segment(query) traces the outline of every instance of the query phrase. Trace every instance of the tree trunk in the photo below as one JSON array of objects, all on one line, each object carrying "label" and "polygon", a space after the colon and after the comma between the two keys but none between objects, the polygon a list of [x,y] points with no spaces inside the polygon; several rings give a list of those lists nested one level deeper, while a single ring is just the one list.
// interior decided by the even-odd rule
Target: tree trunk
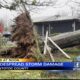
[{"label": "tree trunk", "polygon": [[[56,45],[57,43],[62,49],[65,48],[71,47],[75,46],[80,45],[80,30],[79,30],[72,32],[62,33],[58,35],[51,37],[51,38],[55,43],[56,41]],[[48,41],[48,44],[53,50],[58,48],[55,47],[55,45],[54,47],[50,41]],[[43,42],[42,41],[42,43],[43,43]]]}]

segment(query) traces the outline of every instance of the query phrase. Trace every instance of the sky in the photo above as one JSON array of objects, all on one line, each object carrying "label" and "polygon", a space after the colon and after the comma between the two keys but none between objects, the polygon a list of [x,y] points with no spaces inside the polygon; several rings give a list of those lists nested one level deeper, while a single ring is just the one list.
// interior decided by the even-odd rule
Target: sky
[{"label": "sky", "polygon": [[[46,7],[42,9],[37,11],[38,12],[32,13],[36,15],[31,16],[33,17],[37,17],[41,16],[39,17],[43,16],[41,17],[45,16],[49,16],[57,14],[59,10],[60,12],[60,10],[64,8],[62,6],[69,0],[58,0],[57,4],[56,5],[56,6],[51,7],[53,6],[50,7]],[[69,7],[64,7],[67,8]],[[56,8],[55,9],[55,7],[56,7]],[[61,7],[61,8],[60,9],[60,7]],[[47,13],[47,14],[46,15],[46,13]]]},{"label": "sky", "polygon": [[[74,3],[71,2],[71,0],[59,0],[57,1],[56,5],[54,5],[53,7],[51,6],[51,7],[47,7],[40,10],[39,10],[36,12],[35,13],[32,13],[32,16],[34,19],[35,17],[46,17],[46,16],[53,16],[53,15],[57,15],[57,14],[66,13],[68,16],[71,16],[72,15],[72,11],[71,8],[69,7],[70,4],[71,6],[76,8],[75,6],[77,5]],[[78,0],[78,2],[80,2],[80,0]],[[76,1],[77,1],[77,0]],[[75,11],[74,12],[75,12]]]},{"label": "sky", "polygon": [[2,9],[0,9],[0,21],[4,23],[4,26],[8,27],[9,25],[13,24],[13,21],[12,20],[16,17],[17,13],[14,11],[7,10],[4,8]]},{"label": "sky", "polygon": [[[48,7],[44,7],[36,10],[33,12],[34,11],[30,12],[30,13],[32,20],[34,19],[38,19],[42,18],[45,19],[46,17],[53,16],[58,14],[62,14],[65,13],[65,15],[70,16],[72,15],[72,11],[70,7],[69,6],[69,5],[73,6],[76,6],[76,4],[75,4],[69,1],[72,1],[70,0],[54,0],[57,1],[56,5]],[[1,9],[0,10],[0,21],[4,22],[4,26],[8,27],[13,24],[13,20],[16,16],[17,18],[17,16],[19,13],[20,12],[11,11],[3,8]],[[75,0],[79,2],[80,2],[80,0]],[[8,0],[9,2],[12,0]],[[46,0],[42,0],[40,1],[44,1]],[[76,8],[77,7],[75,7],[75,8]]]}]

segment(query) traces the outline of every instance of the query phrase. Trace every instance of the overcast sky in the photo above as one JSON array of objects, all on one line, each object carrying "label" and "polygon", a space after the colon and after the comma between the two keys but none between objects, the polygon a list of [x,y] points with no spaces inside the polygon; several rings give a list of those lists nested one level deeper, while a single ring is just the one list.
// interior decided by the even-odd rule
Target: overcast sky
[{"label": "overcast sky", "polygon": [[[61,14],[62,13],[66,14],[65,13],[69,16],[73,15],[72,14],[72,11],[70,7],[71,6],[77,8],[77,5],[74,3],[70,1],[72,0],[58,0],[56,4],[57,5],[52,6],[54,7],[50,6],[52,7],[47,7],[40,10],[36,10],[38,11],[32,14],[35,14],[31,16],[35,18],[36,17],[40,17],[51,16],[56,15],[60,13]],[[77,1],[80,2],[80,0]],[[76,1],[78,0],[75,0]],[[74,12],[75,14],[75,11]],[[74,1],[74,0],[73,0],[73,1]]]},{"label": "overcast sky", "polygon": [[[40,18],[44,18],[49,16],[53,16],[58,14],[62,14],[65,13],[65,15],[70,16],[72,15],[72,11],[70,7],[69,6],[69,5],[73,6],[76,6],[76,4],[71,2],[71,0],[57,0],[57,1],[56,5],[50,7],[46,7],[39,9],[38,9],[33,12],[31,12],[31,16],[33,19],[38,18],[39,19]],[[15,18],[16,17],[18,13],[17,13],[14,11],[12,11],[4,9],[0,9],[0,21],[2,21],[6,24],[4,25],[7,26],[7,27],[11,25],[12,23],[13,18]],[[80,2],[80,0],[75,0],[76,1]],[[10,2],[11,0],[8,1]],[[46,0],[41,0],[44,1]],[[76,8],[77,7],[75,7],[75,8]],[[74,1],[74,0],[73,0],[73,1]]]}]

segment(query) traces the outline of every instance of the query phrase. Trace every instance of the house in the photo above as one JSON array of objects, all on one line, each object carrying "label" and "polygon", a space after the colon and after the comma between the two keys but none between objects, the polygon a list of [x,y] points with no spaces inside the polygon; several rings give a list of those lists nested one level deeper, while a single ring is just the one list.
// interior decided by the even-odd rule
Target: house
[{"label": "house", "polygon": [[76,17],[61,17],[57,15],[58,16],[49,17],[44,19],[40,18],[42,19],[37,18],[39,19],[34,19],[33,21],[36,29],[37,29],[38,34],[41,36],[45,36],[47,30],[49,32],[49,36],[53,35],[55,33],[61,33],[73,31],[80,29],[80,20]]}]

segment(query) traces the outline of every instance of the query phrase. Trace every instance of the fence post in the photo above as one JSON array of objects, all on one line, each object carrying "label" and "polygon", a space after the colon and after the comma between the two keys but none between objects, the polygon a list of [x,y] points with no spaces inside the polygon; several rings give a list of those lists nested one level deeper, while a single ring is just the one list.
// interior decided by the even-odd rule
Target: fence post
[{"label": "fence post", "polygon": [[72,58],[62,50],[50,37],[47,38],[52,42],[52,44],[60,50],[67,58]]}]

